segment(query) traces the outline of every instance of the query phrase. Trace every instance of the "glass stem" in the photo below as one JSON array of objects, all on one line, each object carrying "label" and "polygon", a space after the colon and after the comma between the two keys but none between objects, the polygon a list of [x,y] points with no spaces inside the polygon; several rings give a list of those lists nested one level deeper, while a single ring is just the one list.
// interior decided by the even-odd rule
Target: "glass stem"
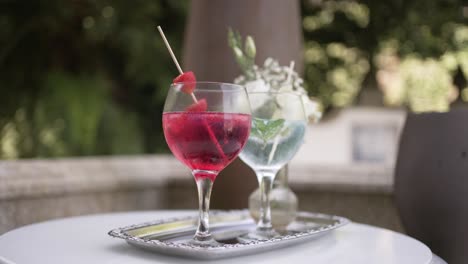
[{"label": "glass stem", "polygon": [[278,187],[284,187],[288,188],[288,164],[287,164],[279,170],[274,180],[273,186],[273,190],[274,189]]},{"label": "glass stem", "polygon": [[212,239],[211,235],[209,231],[209,211],[210,197],[213,184],[213,180],[208,176],[200,177],[200,175],[196,175],[194,174],[196,181],[198,191],[199,201],[199,221],[197,230],[194,239],[201,242],[208,241]]},{"label": "glass stem", "polygon": [[270,198],[270,192],[273,186],[273,182],[277,171],[260,171],[256,173],[259,180],[260,186],[260,198],[261,204],[260,213],[260,217],[259,221],[257,225],[257,230],[263,232],[271,231],[272,229],[271,219]]}]

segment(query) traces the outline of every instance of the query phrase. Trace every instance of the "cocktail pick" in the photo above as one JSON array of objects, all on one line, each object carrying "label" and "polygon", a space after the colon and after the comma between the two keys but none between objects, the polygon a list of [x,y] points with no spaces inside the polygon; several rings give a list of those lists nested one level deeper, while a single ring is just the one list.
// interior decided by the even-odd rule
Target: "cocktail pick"
[{"label": "cocktail pick", "polygon": [[[271,152],[270,152],[268,160],[268,164],[270,164],[273,158],[276,151],[277,147],[279,143],[280,137],[277,135],[274,140],[274,141]],[[291,60],[286,81],[286,86],[288,86],[291,81],[291,87],[292,89],[293,83],[292,85],[291,78],[292,74],[294,70],[295,62]]]},{"label": "cocktail pick", "polygon": [[[161,27],[157,25],[157,28],[174,62],[180,74],[174,81],[177,82],[183,82],[189,80],[187,81],[193,82],[195,81],[195,77],[193,73],[194,72],[190,72],[184,73],[174,53],[173,52],[171,47]],[[188,85],[186,88],[184,85],[183,91],[190,94],[194,102],[197,103],[198,101],[196,97],[193,92],[194,86],[195,85]]]},{"label": "cocktail pick", "polygon": [[[180,74],[179,76],[175,78],[174,82],[187,82],[185,81],[194,82],[195,80],[195,76],[192,72],[188,72],[184,73],[181,68],[175,55],[173,52],[171,47],[161,27],[157,25],[157,28],[171,56]],[[194,102],[194,103],[186,109],[187,111],[200,112],[206,111],[207,107],[207,103],[205,99],[198,101],[196,97],[193,92],[194,88],[195,88],[195,84],[191,85],[184,85],[182,91],[190,94]],[[227,159],[221,147],[213,132],[206,121],[207,120],[203,120],[204,124],[206,127],[209,135],[223,159]]]},{"label": "cocktail pick", "polygon": [[[291,60],[290,65],[286,81],[286,83],[289,83],[291,81],[291,77],[294,70],[295,63],[296,62],[292,61]],[[292,83],[291,84],[292,86]]]}]

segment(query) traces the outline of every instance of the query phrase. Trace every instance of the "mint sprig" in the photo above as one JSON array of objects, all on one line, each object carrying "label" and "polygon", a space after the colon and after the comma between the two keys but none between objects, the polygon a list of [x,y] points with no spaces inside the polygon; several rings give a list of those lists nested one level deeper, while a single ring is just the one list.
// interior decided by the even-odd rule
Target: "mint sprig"
[{"label": "mint sprig", "polygon": [[285,120],[283,119],[272,120],[268,120],[256,118],[255,119],[254,117],[251,131],[251,135],[259,138],[266,143],[267,142],[282,132],[284,126]]}]

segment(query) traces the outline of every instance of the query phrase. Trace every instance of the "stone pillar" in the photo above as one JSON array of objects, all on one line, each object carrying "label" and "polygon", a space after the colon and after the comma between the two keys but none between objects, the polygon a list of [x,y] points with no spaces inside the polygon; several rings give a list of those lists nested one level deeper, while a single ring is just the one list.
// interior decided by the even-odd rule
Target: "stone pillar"
[{"label": "stone pillar", "polygon": [[[282,65],[288,65],[292,59],[296,62],[296,70],[301,72],[303,68],[301,20],[299,1],[271,0],[218,0],[214,1],[206,0],[192,0],[185,37],[183,60],[184,69],[194,71],[199,81],[209,81],[232,82],[240,73],[239,67],[235,62],[232,52],[227,41],[227,31],[228,27],[238,30],[243,36],[250,35],[254,37],[257,47],[257,64],[262,64],[267,57],[272,57],[279,60]],[[250,168],[239,161],[234,161],[217,179],[214,185],[212,204],[212,208],[230,209],[235,208],[247,208],[248,195],[257,187],[257,180]]]}]

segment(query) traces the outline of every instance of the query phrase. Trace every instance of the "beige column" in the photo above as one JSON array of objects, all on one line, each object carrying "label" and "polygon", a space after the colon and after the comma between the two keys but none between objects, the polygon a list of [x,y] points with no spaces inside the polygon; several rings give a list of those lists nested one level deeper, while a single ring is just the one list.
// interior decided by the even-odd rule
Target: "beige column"
[{"label": "beige column", "polygon": [[[302,46],[302,34],[299,1],[295,0],[192,0],[190,9],[184,46],[183,67],[186,71],[191,70],[195,72],[198,80],[203,81],[211,81],[232,82],[241,72],[236,64],[232,52],[227,43],[227,28],[230,27],[239,31],[243,36],[247,34],[254,37],[257,47],[257,64],[262,64],[267,57],[272,57],[279,60],[281,64],[288,65],[291,60],[296,61],[296,68],[300,73],[303,69]],[[220,208],[227,209],[247,207],[247,197],[258,185],[257,180],[252,171],[240,161],[236,161],[219,176],[214,185],[212,196],[212,208]]]}]

